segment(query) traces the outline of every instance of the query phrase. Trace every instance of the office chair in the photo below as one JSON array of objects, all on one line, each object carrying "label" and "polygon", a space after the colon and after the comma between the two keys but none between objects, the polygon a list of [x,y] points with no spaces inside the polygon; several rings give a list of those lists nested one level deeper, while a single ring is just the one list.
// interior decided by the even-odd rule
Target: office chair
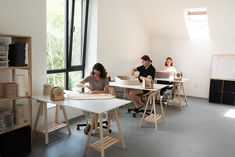
[{"label": "office chair", "polygon": [[160,94],[162,97],[163,104],[164,104],[166,108],[169,102],[169,100],[173,99],[175,96],[175,88],[174,90],[172,82],[166,81],[161,81],[159,80],[158,79],[157,84],[161,84],[168,85],[168,86],[162,89],[161,88]]},{"label": "office chair", "polygon": [[[77,124],[77,130],[80,130],[80,127],[84,127],[87,126],[88,122],[87,123],[83,123]],[[108,123],[108,121],[106,120],[101,123],[106,125],[104,126],[103,124],[103,128],[107,129]],[[100,125],[100,123],[98,123],[98,128]],[[110,131],[111,133],[111,130]]]},{"label": "office chair", "polygon": [[[77,124],[77,130],[80,130],[80,127],[86,127],[88,124],[88,120],[85,122],[87,123],[81,123]],[[108,120],[104,120],[103,122],[102,120],[102,126],[104,129],[108,129]],[[99,128],[101,124],[99,123],[101,122],[98,122],[98,126]],[[110,134],[112,131],[110,128],[109,130]],[[81,90],[84,92],[84,89]],[[87,118],[87,116],[85,117]],[[103,125],[104,124],[106,125]]]},{"label": "office chair", "polygon": [[[140,113],[144,113],[144,109],[145,105],[139,109],[135,108],[128,108],[128,113],[134,112],[132,114],[133,117],[136,117],[136,114]],[[148,100],[148,97],[149,93],[142,93],[137,95],[140,96],[142,101],[144,101],[146,104]],[[150,115],[151,110],[146,109],[148,110],[146,110],[146,115]]]},{"label": "office chair", "polygon": [[[86,127],[88,123],[88,121],[85,122],[87,123],[81,123],[77,124],[77,130],[80,130],[80,127]],[[109,121],[105,120],[103,121],[102,122],[102,126],[104,129],[108,129],[108,122]],[[99,128],[101,124],[99,123],[101,122],[98,122],[98,126]],[[110,134],[112,131],[110,128],[109,130]],[[103,125],[104,124],[106,125]]]}]

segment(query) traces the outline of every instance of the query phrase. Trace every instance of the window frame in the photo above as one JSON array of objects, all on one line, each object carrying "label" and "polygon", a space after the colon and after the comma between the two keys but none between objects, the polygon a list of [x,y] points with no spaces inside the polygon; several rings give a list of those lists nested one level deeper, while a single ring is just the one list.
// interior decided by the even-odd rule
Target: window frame
[{"label": "window frame", "polygon": [[[68,90],[69,86],[69,72],[80,71],[82,71],[82,75],[84,78],[85,70],[85,66],[87,38],[88,19],[89,13],[89,0],[81,0],[82,6],[83,6],[81,12],[82,10],[82,20],[83,18],[81,25],[82,31],[80,32],[84,33],[82,35],[81,43],[82,51],[81,49],[82,55],[82,64],[80,65],[72,66],[72,57],[73,33],[74,15],[75,1],[77,0],[71,0],[72,4],[71,17],[71,26],[69,29],[69,1],[67,0],[65,0],[66,8],[65,13],[66,11],[65,17],[65,43],[65,68],[63,69],[55,69],[47,70],[47,75],[49,74],[64,73],[65,75],[65,79],[64,86],[65,84],[65,89]],[[70,31],[71,35],[69,37],[69,33]],[[85,11],[83,10],[84,8],[85,10]],[[85,12],[85,16],[84,14]]]},{"label": "window frame", "polygon": [[[188,34],[189,38],[192,39],[206,39],[206,40],[210,39],[210,33],[208,21],[208,11],[206,7],[203,7],[199,8],[189,8],[184,10],[184,18]],[[192,19],[192,17],[196,18],[198,19]],[[205,16],[203,19],[202,16]],[[197,33],[193,33],[196,31]],[[201,35],[198,35],[199,33]],[[198,34],[196,35],[194,34]]]}]

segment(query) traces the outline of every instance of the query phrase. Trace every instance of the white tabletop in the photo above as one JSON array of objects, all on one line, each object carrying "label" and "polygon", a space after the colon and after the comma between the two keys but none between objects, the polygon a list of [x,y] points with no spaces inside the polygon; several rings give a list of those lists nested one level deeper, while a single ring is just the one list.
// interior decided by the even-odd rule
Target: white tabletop
[{"label": "white tabletop", "polygon": [[158,81],[156,80],[163,81],[176,82],[180,83],[190,80],[187,78],[182,78],[182,80],[175,80],[172,78],[156,78],[153,80]]},{"label": "white tabletop", "polygon": [[126,85],[120,84],[116,82],[111,82],[110,81],[109,86],[115,87],[126,88],[135,89],[144,90],[153,91],[157,91],[165,87],[167,87],[167,85],[159,84],[153,84],[153,89],[147,89],[143,88],[141,84],[137,85]]},{"label": "white tabletop", "polygon": [[119,107],[122,106],[123,106],[131,102],[131,101],[120,99],[115,98],[111,99],[107,99],[91,100],[71,100],[66,98],[65,100],[61,101],[52,101],[49,96],[38,95],[34,95],[36,96],[33,96],[33,99],[44,102],[49,103],[51,103],[68,107],[72,107],[78,109],[99,114],[106,112]]}]

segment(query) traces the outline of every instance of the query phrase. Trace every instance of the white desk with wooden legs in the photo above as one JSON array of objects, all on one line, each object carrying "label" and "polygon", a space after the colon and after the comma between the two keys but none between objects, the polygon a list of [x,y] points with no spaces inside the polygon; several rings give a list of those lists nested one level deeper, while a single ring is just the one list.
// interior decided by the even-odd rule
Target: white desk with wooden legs
[{"label": "white desk with wooden legs", "polygon": [[[48,96],[44,96],[40,95],[42,96],[33,96],[33,98],[39,101],[47,103],[53,103],[63,107],[70,107],[93,113],[92,114],[92,123],[89,135],[87,139],[86,145],[85,147],[84,156],[86,156],[89,147],[101,153],[101,157],[105,157],[104,150],[107,148],[118,142],[121,142],[122,148],[125,149],[126,148],[124,140],[122,128],[121,129],[119,117],[117,110],[118,108],[127,104],[131,101],[114,98],[106,99],[97,99],[89,100],[85,99],[81,100],[76,100],[66,99],[63,101],[51,101],[49,97]],[[97,127],[97,117],[100,122],[104,121],[103,120],[103,113],[107,112],[108,118],[107,116],[108,122],[108,131],[110,127],[110,118],[111,114],[112,114],[117,125],[119,133],[118,137],[109,134],[109,130],[104,137],[103,131],[103,128],[101,124],[99,128],[100,130],[100,139],[94,143],[90,143],[91,136],[91,132],[93,128]],[[48,128],[47,123],[45,123],[46,128]],[[48,139],[48,134],[46,134],[46,135]]]},{"label": "white desk with wooden legs", "polygon": [[[116,82],[110,82],[109,86],[112,87],[116,87],[130,89],[146,90],[150,91],[149,92],[146,104],[145,106],[143,115],[140,123],[140,127],[142,126],[144,122],[151,123],[153,123],[156,129],[157,129],[157,123],[162,117],[163,119],[164,123],[165,121],[165,116],[163,107],[162,102],[162,98],[160,95],[160,90],[168,85],[156,84],[154,84],[153,87],[153,89],[146,89],[141,86],[141,84],[137,85],[128,85],[120,84]],[[160,102],[161,113],[157,113],[156,107],[155,104],[155,98],[159,98]],[[150,106],[151,108],[151,110],[150,115],[146,116],[146,111]],[[114,94],[114,90],[113,88],[113,92]]]},{"label": "white desk with wooden legs", "polygon": [[[181,107],[180,108],[181,111],[183,106],[188,106],[187,98],[185,92],[184,86],[184,82],[188,81],[190,79],[184,78],[181,80],[175,80],[172,78],[173,79],[169,78],[155,78],[155,81],[164,81],[171,82],[173,83],[173,87],[172,91],[175,91],[176,93],[177,99],[169,100],[167,101],[167,105],[172,105]],[[183,99],[181,99],[180,94],[182,90],[183,94],[182,92],[183,95]],[[182,102],[185,102],[185,104],[182,104]]]},{"label": "white desk with wooden legs", "polygon": [[[39,106],[36,112],[36,116],[34,125],[33,130],[33,132],[36,131],[40,133],[44,134],[45,140],[45,144],[48,144],[49,142],[48,133],[49,133],[62,128],[67,127],[67,129],[69,133],[70,136],[71,132],[67,116],[66,111],[64,106],[61,106],[59,105],[55,102],[50,100],[49,96],[37,95],[38,96],[33,96],[33,100],[34,98],[39,104]],[[47,112],[48,108],[48,103],[51,103],[56,105],[55,114],[55,122],[53,123],[48,124],[48,114]],[[59,123],[58,119],[59,111],[60,110],[62,110],[65,122]],[[37,128],[38,124],[38,123],[40,116],[43,116],[44,120],[44,126],[40,128]]]}]

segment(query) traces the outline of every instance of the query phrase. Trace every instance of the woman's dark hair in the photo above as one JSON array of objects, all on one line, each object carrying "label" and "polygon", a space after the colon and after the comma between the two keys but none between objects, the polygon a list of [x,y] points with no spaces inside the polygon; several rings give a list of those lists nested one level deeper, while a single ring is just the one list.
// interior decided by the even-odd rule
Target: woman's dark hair
[{"label": "woman's dark hair", "polygon": [[100,78],[104,79],[105,78],[107,77],[107,73],[104,67],[101,63],[97,63],[93,66],[91,74],[94,75],[94,69],[100,72]]},{"label": "woman's dark hair", "polygon": [[144,55],[140,58],[145,61],[148,61],[152,62],[152,61],[148,55]]},{"label": "woman's dark hair", "polygon": [[165,66],[167,66],[167,60],[171,60],[171,65],[169,66],[173,66],[173,61],[171,57],[167,57],[165,62]]}]

